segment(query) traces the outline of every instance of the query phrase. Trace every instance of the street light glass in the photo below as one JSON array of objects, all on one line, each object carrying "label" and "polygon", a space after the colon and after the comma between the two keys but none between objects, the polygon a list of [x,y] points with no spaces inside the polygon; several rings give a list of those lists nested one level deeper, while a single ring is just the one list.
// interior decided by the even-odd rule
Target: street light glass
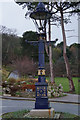
[{"label": "street light glass", "polygon": [[52,14],[48,11],[45,9],[45,5],[41,2],[39,2],[35,10],[36,11],[34,11],[30,14],[30,18],[32,18],[35,23],[36,27],[37,27],[39,32],[42,32],[40,31],[45,32],[46,25],[47,23],[47,19],[51,19],[50,18]]},{"label": "street light glass", "polygon": [[41,2],[39,3],[38,4],[35,11],[30,14],[30,17],[36,20],[45,20],[50,18],[51,17],[51,13],[49,12],[45,9],[45,5]]}]

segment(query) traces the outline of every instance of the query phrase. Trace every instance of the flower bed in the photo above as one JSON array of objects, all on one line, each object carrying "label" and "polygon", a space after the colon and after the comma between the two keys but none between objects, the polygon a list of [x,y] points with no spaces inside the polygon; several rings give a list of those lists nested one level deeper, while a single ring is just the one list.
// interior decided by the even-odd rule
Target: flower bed
[{"label": "flower bed", "polygon": [[59,97],[64,96],[63,90],[63,86],[61,84],[58,86],[55,84],[51,84],[51,82],[48,86],[48,97]]},{"label": "flower bed", "polygon": [[32,89],[32,91],[35,91],[35,85],[33,84],[34,85],[29,85],[23,84],[21,89],[25,91],[27,89]]},{"label": "flower bed", "polygon": [[[39,80],[38,79],[32,80],[32,78],[28,79],[29,78],[25,79],[16,80],[12,78],[11,78],[6,81],[4,81],[2,85],[3,89],[3,93],[5,94],[5,93],[7,94],[11,94],[11,96],[15,96],[16,95],[22,96],[21,93],[24,92],[25,92],[25,97],[26,95],[27,93],[28,95],[27,94],[28,97],[30,93],[31,94],[30,97],[32,96],[33,97],[31,92],[35,92],[35,82]],[[55,84],[49,83],[48,86],[48,96],[49,98],[58,97],[64,96],[63,89],[62,85],[61,84],[58,86]]]}]

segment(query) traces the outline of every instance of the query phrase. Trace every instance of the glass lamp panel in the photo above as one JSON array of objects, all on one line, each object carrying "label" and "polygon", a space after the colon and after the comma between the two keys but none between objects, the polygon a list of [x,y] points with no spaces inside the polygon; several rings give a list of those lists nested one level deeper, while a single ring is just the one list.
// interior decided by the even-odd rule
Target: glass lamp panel
[{"label": "glass lamp panel", "polygon": [[45,20],[50,18],[51,16],[51,14],[47,12],[41,12],[43,11],[39,12],[35,12],[31,13],[30,17],[37,20]]}]

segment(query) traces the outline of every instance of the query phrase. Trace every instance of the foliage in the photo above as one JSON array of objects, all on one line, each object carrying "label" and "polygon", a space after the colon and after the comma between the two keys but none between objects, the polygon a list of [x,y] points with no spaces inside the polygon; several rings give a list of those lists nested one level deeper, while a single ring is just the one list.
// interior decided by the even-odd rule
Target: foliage
[{"label": "foliage", "polygon": [[26,91],[24,90],[28,89],[32,89],[30,90],[35,91],[35,85],[34,84],[30,85],[32,84],[28,85],[24,84],[22,86],[22,90]]},{"label": "foliage", "polygon": [[10,118],[12,118],[10,119],[15,118],[24,118],[22,117],[30,111],[28,110],[23,110],[21,111],[13,112],[7,113],[2,115],[2,118],[7,118],[5,119]]},{"label": "foliage", "polygon": [[35,88],[34,81],[29,80],[29,78],[24,78],[26,79],[22,78],[18,80],[17,80],[13,78],[9,78],[9,80],[8,78],[6,82],[5,80],[2,84],[3,95],[4,93],[8,94],[11,94],[11,96],[19,95],[22,96],[21,94],[21,90],[22,91],[26,89],[32,89],[34,92]]},{"label": "foliage", "polygon": [[[2,75],[2,79],[5,81],[7,79],[9,72],[13,71],[15,69],[20,66],[20,62],[27,64],[25,63],[27,62],[22,62],[23,60],[26,61],[27,56],[28,58],[31,63],[28,64],[32,64],[29,66],[28,66],[28,69],[27,68],[27,65],[23,65],[22,69],[20,69],[18,68],[21,74],[21,70],[22,72],[23,70],[22,75],[34,74],[33,75],[37,73],[38,63],[35,61],[38,60],[38,46],[31,45],[26,43],[25,42],[26,39],[30,41],[31,39],[31,41],[35,40],[36,41],[38,40],[37,35],[37,33],[30,31],[28,31],[23,34],[23,38],[21,39],[18,37],[17,36],[5,33],[3,33],[3,40],[2,38],[3,43],[2,54],[3,54],[2,58],[3,66]],[[56,48],[52,48],[53,52],[53,54],[54,72],[55,76],[66,76],[66,71],[64,63],[63,54],[63,42],[62,42],[56,46],[54,47]],[[80,44],[77,44],[75,43],[70,46],[67,46],[67,54],[68,56],[71,69],[72,76],[77,77],[75,76],[79,76],[79,69],[78,69],[80,65],[80,53],[79,55],[80,49]],[[46,58],[45,59],[46,63],[45,68],[46,66],[46,74],[47,76],[50,75],[49,64],[47,63],[48,59],[47,55],[45,53]],[[29,70],[35,68],[37,69],[34,69],[34,72],[31,70],[31,74],[30,72],[25,72],[23,71]],[[18,65],[16,64],[19,63]],[[30,66],[31,66],[32,65],[32,68]],[[32,63],[33,61],[33,64]]]},{"label": "foliage", "polygon": [[48,87],[48,96],[51,97],[59,97],[64,96],[63,92],[63,88],[61,84],[60,83],[58,87],[56,84],[49,84]]},{"label": "foliage", "polygon": [[[79,56],[80,46],[79,48],[80,44],[75,44],[77,45],[72,44],[71,46],[67,46],[67,54],[68,56],[71,69],[72,76],[76,77],[79,76],[79,71],[78,70],[80,69],[78,69],[80,65],[80,61],[79,63],[80,59],[80,54]],[[66,76],[66,72],[63,56],[62,43],[58,44],[55,48],[55,49],[53,47],[53,52],[55,50],[55,53],[53,53],[53,57],[54,67],[54,72],[55,76]],[[58,51],[59,52],[61,53],[59,55]],[[58,49],[59,51],[56,50]]]},{"label": "foliage", "polygon": [[27,75],[27,76],[30,75],[34,75],[32,76],[36,75],[37,71],[37,67],[38,69],[37,64],[38,63],[36,63],[32,60],[25,56],[20,59],[17,59],[13,65],[14,68],[18,71],[20,75],[24,76]]},{"label": "foliage", "polygon": [[[35,84],[35,83],[37,80],[37,78],[35,82],[35,79],[32,80],[32,78],[24,78],[26,79],[23,78],[18,80],[17,79],[16,83],[15,83],[11,85],[7,83],[9,82],[5,81],[2,85],[3,91],[4,94],[5,92],[11,94],[13,96],[17,95],[15,96],[20,96],[27,97],[25,96],[29,97],[28,93],[30,94],[30,97],[35,95],[34,94],[34,92],[32,96],[32,92],[27,91],[21,92],[24,90],[22,88],[28,89],[26,88],[31,88],[32,86],[29,85],[33,85]],[[49,83],[48,88],[48,93],[49,97],[57,97],[64,96],[64,92],[69,92],[69,82],[67,78],[61,77],[56,77],[55,80],[55,85],[54,85],[49,82],[49,78],[47,76],[48,85]],[[80,94],[80,88],[79,90],[80,86],[80,78],[73,78],[73,80],[75,88],[75,92],[72,93],[76,94]],[[34,86],[33,86],[33,88],[34,90]]]},{"label": "foliage", "polygon": [[8,94],[8,93],[12,95],[13,96],[15,96],[17,90],[18,92],[21,88],[21,86],[19,85],[17,85],[17,83],[16,79],[12,78],[11,78],[7,79],[7,80],[2,82],[3,95],[4,93]]},{"label": "foliage", "polygon": [[19,96],[21,96],[21,92],[19,91],[18,90],[15,94],[15,96],[21,97]]},{"label": "foliage", "polygon": [[[9,72],[13,71],[15,69],[20,66],[20,62],[25,63],[22,68],[23,69],[20,69],[18,68],[21,74],[21,70],[22,72],[23,70],[22,75],[34,74],[32,75],[37,74],[38,63],[35,61],[38,60],[38,46],[30,45],[25,43],[25,39],[33,41],[33,37],[35,41],[39,39],[34,37],[37,35],[35,32],[30,31],[23,33],[23,40],[22,40],[14,35],[7,34],[3,34],[3,46],[2,50],[3,54],[2,59],[3,63],[2,78],[5,81],[7,79]],[[54,68],[54,72],[55,76],[66,76],[66,71],[64,63],[63,54],[63,42],[62,42],[56,46],[54,47],[56,48],[52,48],[53,52],[53,58]],[[71,69],[72,76],[77,77],[75,76],[79,76],[79,69],[78,69],[80,65],[80,53],[79,55],[80,49],[80,44],[75,43],[70,46],[67,46],[67,54],[68,56]],[[48,59],[47,55],[45,55],[46,57],[45,59],[46,63],[45,68],[46,66],[46,75],[49,76],[50,74],[49,65],[47,61],[48,61]],[[30,62],[30,66],[29,66],[28,64],[28,69],[27,68],[27,64],[25,67],[26,62],[26,60],[27,56]],[[35,71],[31,70],[31,74],[30,72],[23,72],[27,70],[28,70],[32,69],[33,68],[37,68],[33,70]],[[22,45],[22,44],[24,40],[24,45]],[[29,67],[32,65],[32,67],[31,69],[31,67]],[[26,50],[21,50],[24,49]],[[25,61],[25,62],[21,62],[24,61]],[[18,65],[16,64],[19,63]],[[25,52],[25,56],[24,54]],[[21,47],[22,46],[24,47]],[[32,63],[33,61],[33,64]],[[8,66],[5,66],[6,65]]]},{"label": "foliage", "polygon": [[16,79],[12,78],[8,78],[10,79],[7,79],[7,84],[10,85],[14,85],[16,83]]},{"label": "foliage", "polygon": [[21,90],[21,86],[15,84],[10,86],[9,85],[10,91],[11,96],[15,96],[16,94],[16,92]]},{"label": "foliage", "polygon": [[80,95],[80,88],[79,90],[80,86],[80,78],[73,78],[73,80],[75,88],[75,92],[73,92]]},{"label": "foliage", "polygon": [[20,56],[21,52],[21,50],[20,39],[16,36],[12,35],[8,34],[10,35],[6,34],[2,34],[2,62],[4,65],[11,64],[12,64],[17,57]]},{"label": "foliage", "polygon": [[[67,78],[63,77],[57,77],[55,78],[55,82],[58,86],[60,83],[63,87],[63,91],[65,92],[69,92],[69,82]],[[79,90],[80,85],[80,81],[79,83],[80,78],[76,77],[71,78],[73,79],[74,84],[75,88],[75,92],[72,93],[79,94],[80,94],[80,88]]]},{"label": "foliage", "polygon": [[2,87],[5,88],[6,88],[8,84],[7,85],[7,81],[3,81],[2,83]]},{"label": "foliage", "polygon": [[53,49],[53,59],[54,63],[61,57],[61,53],[62,53],[61,49],[57,47],[56,47],[54,48]]},{"label": "foliage", "polygon": [[60,117],[61,119],[65,118],[63,119],[70,119],[79,120],[80,118],[80,116],[74,115],[76,114],[65,113],[61,112],[60,115],[61,113]]},{"label": "foliage", "polygon": [[16,36],[17,35],[16,31],[17,33],[16,29],[12,29],[8,28],[5,26],[0,25],[0,33],[3,34],[11,35],[14,36],[12,35]]},{"label": "foliage", "polygon": [[9,74],[9,70],[8,72],[3,66],[2,71],[2,81],[5,81],[7,78]]},{"label": "foliage", "polygon": [[58,86],[60,83],[63,87],[63,91],[65,92],[69,92],[69,82],[67,78],[65,77],[57,77],[55,78],[55,82]]},{"label": "foliage", "polygon": [[29,41],[38,41],[38,37],[36,32],[28,31],[23,33],[23,37],[21,41],[22,51],[22,55],[24,55],[25,57],[26,53],[28,57],[33,59],[34,60],[38,60],[38,45],[32,44],[32,45],[26,42],[26,40]]},{"label": "foliage", "polygon": [[53,16],[51,21],[56,23],[57,25],[61,25],[61,16],[60,11],[62,11],[64,15],[64,19],[63,20],[65,24],[71,23],[70,18],[72,15],[76,14],[80,15],[77,13],[80,13],[80,11],[79,7],[80,1],[75,3],[76,2],[70,2],[72,1],[66,2],[66,0],[63,1],[65,2],[53,2],[49,5],[52,7],[51,11],[52,9]]},{"label": "foliage", "polygon": [[[58,87],[60,83],[61,84],[63,88],[63,92],[66,93],[66,92],[69,93],[69,82],[67,78],[65,77],[55,77],[55,83]],[[73,77],[72,79],[74,83],[75,88],[75,92],[71,92],[74,94],[80,94],[80,88],[79,90],[80,84],[80,77]],[[48,84],[50,82],[50,78],[48,77],[47,76]]]},{"label": "foliage", "polygon": [[[3,61],[2,76],[3,81],[5,81],[7,78],[10,72],[14,70],[18,69],[21,74],[25,76],[29,75],[30,74],[35,75],[37,74],[38,64],[35,60],[28,58],[28,54],[25,54],[27,55],[22,57],[20,56],[16,60],[15,59],[13,64],[7,64],[7,66],[4,66],[5,63]],[[55,77],[58,76],[65,76],[66,78],[66,71],[64,63],[63,55],[62,50],[62,46],[60,44],[62,43],[58,44],[54,49],[53,47],[53,55],[54,71]],[[80,65],[80,53],[79,55],[80,49],[80,44],[73,44],[70,46],[68,46],[68,50],[71,52],[68,52],[69,56],[70,56],[69,59],[71,70],[72,76],[75,77],[79,76],[79,69],[78,69]],[[45,65],[46,71],[46,75],[49,76],[50,74],[49,64],[46,61]],[[26,63],[28,62],[29,64]],[[32,68],[31,66],[32,64]],[[30,49],[29,50],[30,52]]]}]

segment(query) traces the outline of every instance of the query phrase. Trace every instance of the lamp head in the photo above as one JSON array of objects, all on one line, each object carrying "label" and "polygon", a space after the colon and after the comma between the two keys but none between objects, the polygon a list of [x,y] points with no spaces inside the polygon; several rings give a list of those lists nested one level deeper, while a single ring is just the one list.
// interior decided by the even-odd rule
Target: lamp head
[{"label": "lamp head", "polygon": [[41,2],[39,2],[37,6],[35,11],[33,11],[30,15],[30,17],[36,20],[45,20],[50,18],[51,17],[51,13],[49,12],[45,9],[45,5]]}]

